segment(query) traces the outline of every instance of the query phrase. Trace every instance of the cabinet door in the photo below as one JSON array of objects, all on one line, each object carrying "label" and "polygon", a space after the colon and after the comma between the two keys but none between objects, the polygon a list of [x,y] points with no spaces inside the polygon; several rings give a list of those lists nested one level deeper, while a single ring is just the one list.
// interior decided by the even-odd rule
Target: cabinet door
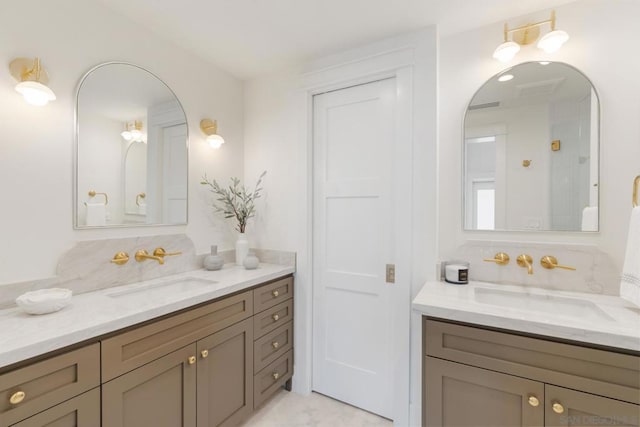
[{"label": "cabinet door", "polygon": [[53,407],[29,418],[19,423],[13,425],[13,427],[67,427],[100,426],[100,388],[94,389]]},{"label": "cabinet door", "polygon": [[167,355],[103,384],[102,413],[103,427],[140,427],[144,426],[163,427],[196,427],[196,345],[192,344]]},{"label": "cabinet door", "polygon": [[545,385],[545,425],[550,426],[635,426],[640,426],[640,406],[633,404],[595,395],[554,386]]},{"label": "cabinet door", "polygon": [[197,388],[198,410],[197,421],[198,427],[226,426],[237,425],[250,414],[253,408],[253,319],[249,318],[212,335],[197,342],[198,350],[198,369]]},{"label": "cabinet door", "polygon": [[441,427],[454,426],[458,427],[535,426],[542,426],[544,419],[544,384],[542,383],[431,357],[427,357],[424,366],[424,388],[423,393],[424,425]]}]

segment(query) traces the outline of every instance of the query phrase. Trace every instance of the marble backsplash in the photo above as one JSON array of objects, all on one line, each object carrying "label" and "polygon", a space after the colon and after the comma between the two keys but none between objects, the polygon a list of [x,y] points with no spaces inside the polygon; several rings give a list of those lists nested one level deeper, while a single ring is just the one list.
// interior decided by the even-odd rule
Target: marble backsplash
[{"label": "marble backsplash", "polygon": [[[62,256],[58,264],[55,277],[45,279],[0,285],[0,308],[14,305],[15,298],[25,292],[53,287],[61,287],[70,289],[76,294],[158,278],[164,276],[201,269],[203,265],[203,260],[207,253],[197,255],[192,241],[185,234],[177,234],[87,241],[79,242]],[[295,267],[296,260],[295,253],[263,249],[252,249],[250,250],[255,253],[261,262]],[[165,257],[162,265],[155,260],[136,261],[134,257],[137,250],[144,249],[150,254],[158,247],[164,248],[167,252],[181,252],[180,255]],[[126,252],[130,258],[126,264],[118,265],[111,262],[117,252]],[[235,250],[219,251],[226,263],[235,263]]]},{"label": "marble backsplash", "polygon": [[[541,243],[502,241],[490,241],[470,240],[458,248],[450,259],[440,260],[444,262],[456,260],[469,262],[469,274],[470,280],[490,282],[501,284],[518,284],[549,289],[610,295],[619,295],[620,275],[610,257],[593,245]],[[546,269],[541,266],[540,259],[546,255],[556,256],[558,264],[576,267],[575,271],[559,269]],[[516,257],[521,254],[529,254],[533,259],[533,274],[528,276],[526,268],[517,266]],[[495,263],[482,261],[486,259],[493,259],[498,252],[506,252],[511,259],[507,265],[499,265]]]}]

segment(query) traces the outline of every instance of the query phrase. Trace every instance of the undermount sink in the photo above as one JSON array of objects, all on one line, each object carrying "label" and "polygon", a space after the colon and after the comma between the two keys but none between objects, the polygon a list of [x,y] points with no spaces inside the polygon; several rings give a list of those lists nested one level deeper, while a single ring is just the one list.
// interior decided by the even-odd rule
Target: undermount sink
[{"label": "undermount sink", "polygon": [[534,294],[530,293],[513,291],[484,288],[476,288],[474,298],[479,303],[515,309],[553,314],[553,315],[573,318],[578,319],[587,319],[609,321],[613,321],[613,319],[592,302],[580,299],[567,297],[544,294]]},{"label": "undermount sink", "polygon": [[186,278],[182,278],[136,286],[108,293],[107,296],[114,298],[118,298],[137,294],[152,295],[158,293],[165,293],[170,294],[189,291],[210,286],[218,282],[199,278],[187,277]]}]

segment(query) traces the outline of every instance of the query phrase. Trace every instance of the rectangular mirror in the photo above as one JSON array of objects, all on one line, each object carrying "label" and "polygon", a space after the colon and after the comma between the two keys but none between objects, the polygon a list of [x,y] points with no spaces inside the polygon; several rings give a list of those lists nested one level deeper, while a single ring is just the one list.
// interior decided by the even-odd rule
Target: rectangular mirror
[{"label": "rectangular mirror", "polygon": [[594,87],[584,74],[569,65],[556,62],[529,62],[514,66],[489,79],[474,95],[467,109],[464,120],[464,203],[463,222],[465,230],[550,231],[598,231],[599,175],[599,101]]},{"label": "rectangular mirror", "polygon": [[142,68],[128,63],[112,62],[96,66],[82,78],[77,93],[76,116],[76,157],[74,211],[74,228],[152,225],[174,225],[187,223],[188,130],[186,116],[180,102],[168,86],[153,74]]}]

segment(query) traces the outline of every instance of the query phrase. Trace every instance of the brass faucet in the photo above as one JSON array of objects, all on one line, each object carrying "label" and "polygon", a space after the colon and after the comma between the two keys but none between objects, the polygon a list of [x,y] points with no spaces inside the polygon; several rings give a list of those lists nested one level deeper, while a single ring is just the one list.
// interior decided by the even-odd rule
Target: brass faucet
[{"label": "brass faucet", "polygon": [[517,262],[518,266],[522,267],[527,268],[527,273],[530,275],[534,274],[533,273],[533,260],[531,256],[526,254],[522,254],[517,257]]},{"label": "brass faucet", "polygon": [[160,264],[164,264],[164,258],[160,256],[150,255],[146,250],[142,249],[140,250],[139,250],[135,253],[135,257],[136,261],[141,262],[147,259],[156,260]]}]

